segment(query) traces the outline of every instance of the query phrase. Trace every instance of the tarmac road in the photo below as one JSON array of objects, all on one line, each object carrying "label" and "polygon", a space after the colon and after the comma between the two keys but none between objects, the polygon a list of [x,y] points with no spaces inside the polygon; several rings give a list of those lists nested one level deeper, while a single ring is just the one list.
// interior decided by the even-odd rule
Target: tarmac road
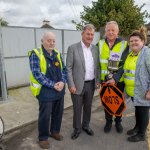
[{"label": "tarmac road", "polygon": [[[148,150],[148,141],[133,143],[128,142],[127,139],[126,131],[134,126],[134,109],[131,102],[128,104],[124,114],[122,123],[124,128],[124,132],[121,134],[117,133],[115,127],[113,122],[113,124],[111,132],[107,134],[104,133],[103,128],[105,124],[104,114],[102,106],[99,105],[99,102],[98,97],[97,99],[93,101],[92,113],[91,120],[91,128],[94,130],[95,134],[94,136],[88,136],[83,130],[82,132],[78,138],[79,139],[73,140],[70,138],[73,131],[72,124],[72,107],[69,108],[64,111],[64,113],[61,132],[64,136],[64,140],[62,141],[57,141],[51,138],[49,138],[50,146],[50,150]],[[9,134],[4,136],[1,145],[3,148],[3,150],[41,150],[37,142],[38,142],[37,135],[37,122],[34,123],[21,129],[19,129]]]}]

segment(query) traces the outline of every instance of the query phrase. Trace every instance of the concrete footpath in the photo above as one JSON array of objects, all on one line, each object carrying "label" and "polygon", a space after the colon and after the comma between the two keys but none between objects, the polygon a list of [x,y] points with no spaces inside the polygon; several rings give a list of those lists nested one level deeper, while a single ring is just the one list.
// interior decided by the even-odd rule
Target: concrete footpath
[{"label": "concrete footpath", "polygon": [[[14,89],[8,91],[8,100],[0,102],[0,115],[2,118],[4,122],[5,129],[5,134],[23,126],[25,126],[34,122],[37,121],[38,117],[38,108],[39,108],[37,99],[33,96],[29,88],[30,87],[23,87]],[[72,103],[69,91],[68,91],[66,87],[66,91],[64,104],[64,108],[68,108],[68,107],[72,106]],[[98,93],[95,93],[95,95],[98,95]]]},{"label": "concrete footpath", "polygon": [[[5,134],[23,126],[25,126],[34,122],[37,121],[38,117],[38,103],[37,99],[33,96],[29,88],[30,87],[23,87],[14,89],[8,91],[8,100],[0,102],[0,115],[2,118],[4,122],[5,129]],[[65,98],[65,102],[64,107],[66,108],[72,106],[72,103],[70,97],[69,91],[66,91]]]}]

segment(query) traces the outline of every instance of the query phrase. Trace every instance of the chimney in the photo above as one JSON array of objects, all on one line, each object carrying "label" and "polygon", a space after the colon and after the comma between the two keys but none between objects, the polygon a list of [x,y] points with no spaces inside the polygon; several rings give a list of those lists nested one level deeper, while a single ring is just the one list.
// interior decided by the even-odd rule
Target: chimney
[{"label": "chimney", "polygon": [[46,20],[43,20],[43,25],[50,25],[50,21]]},{"label": "chimney", "polygon": [[50,25],[50,21],[46,20],[43,20],[43,26],[42,24],[41,28],[52,28],[55,29],[51,26]]}]

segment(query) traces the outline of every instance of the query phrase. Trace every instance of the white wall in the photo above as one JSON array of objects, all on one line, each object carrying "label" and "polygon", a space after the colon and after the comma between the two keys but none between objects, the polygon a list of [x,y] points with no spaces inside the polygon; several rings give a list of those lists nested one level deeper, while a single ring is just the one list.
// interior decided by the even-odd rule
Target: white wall
[{"label": "white wall", "polygon": [[9,88],[27,84],[28,82],[29,84],[29,69],[28,54],[28,50],[33,49],[35,46],[34,29],[32,28],[9,28],[6,27],[2,28],[2,46],[4,58],[4,62],[6,75],[6,79],[7,87]]},{"label": "white wall", "polygon": [[[62,30],[55,30],[40,28],[29,28],[9,27],[3,27],[2,30],[2,46],[4,57],[4,64],[6,73],[6,77],[7,87],[9,88],[16,87],[24,85],[29,84],[29,70],[30,72],[28,54],[27,56],[28,51],[36,47],[40,47],[41,45],[41,38],[44,32],[49,31],[53,31],[56,35],[56,47],[62,54],[64,58],[65,61],[66,59],[66,55],[69,44],[70,45],[80,41],[81,39],[81,33],[80,31]],[[95,33],[93,44],[95,44],[98,42],[100,35],[99,33]]]},{"label": "white wall", "polygon": [[23,56],[27,56],[27,54],[28,50],[33,48],[35,47],[34,30],[35,29],[27,28],[8,28],[4,27],[6,28],[2,28],[2,40],[4,57],[10,57]]},{"label": "white wall", "polygon": [[24,85],[28,84],[29,82],[29,73],[30,69],[29,66],[29,62],[28,57],[23,57],[25,58],[19,58],[5,59],[6,76],[7,84],[8,88],[13,87]]}]

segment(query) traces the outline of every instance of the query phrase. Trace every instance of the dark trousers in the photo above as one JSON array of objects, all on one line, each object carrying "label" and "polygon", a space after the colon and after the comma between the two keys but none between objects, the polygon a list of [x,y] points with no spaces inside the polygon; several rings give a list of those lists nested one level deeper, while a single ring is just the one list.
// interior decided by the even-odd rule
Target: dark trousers
[{"label": "dark trousers", "polygon": [[[111,115],[105,110],[104,109],[105,113],[105,118],[107,122],[111,122],[112,123],[113,119],[112,121],[113,115]],[[122,90],[120,91],[124,92],[124,83],[122,82],[118,82],[116,86],[120,89],[118,90]],[[121,117],[122,119],[122,116],[116,116],[115,118],[115,122],[118,123],[122,121]]]},{"label": "dark trousers", "polygon": [[[73,104],[73,128],[77,129],[81,129],[81,127],[86,128],[90,127],[89,126],[90,121],[91,117],[91,113],[92,101],[94,93],[95,86],[95,82],[93,79],[92,81],[86,82],[84,84],[83,90],[81,94],[79,95],[75,94],[71,94],[71,96]],[[82,117],[82,126],[81,123],[81,115]],[[83,110],[83,114],[82,116],[82,112]]]},{"label": "dark trousers", "polygon": [[[135,118],[136,122],[135,123],[135,127],[133,128],[139,128],[139,119],[137,115],[137,109],[135,107]],[[131,97],[132,103],[134,101],[133,98],[134,97]]]},{"label": "dark trousers", "polygon": [[146,131],[149,121],[149,107],[145,106],[135,106],[135,111],[136,125],[135,126],[139,129],[138,134],[142,135],[140,136],[145,136]]},{"label": "dark trousers", "polygon": [[64,106],[64,97],[60,99],[55,101],[49,102],[39,102],[39,113],[38,126],[39,136],[39,140],[47,140],[49,136],[50,132],[53,133],[59,133],[60,131],[62,119],[63,112]]}]

